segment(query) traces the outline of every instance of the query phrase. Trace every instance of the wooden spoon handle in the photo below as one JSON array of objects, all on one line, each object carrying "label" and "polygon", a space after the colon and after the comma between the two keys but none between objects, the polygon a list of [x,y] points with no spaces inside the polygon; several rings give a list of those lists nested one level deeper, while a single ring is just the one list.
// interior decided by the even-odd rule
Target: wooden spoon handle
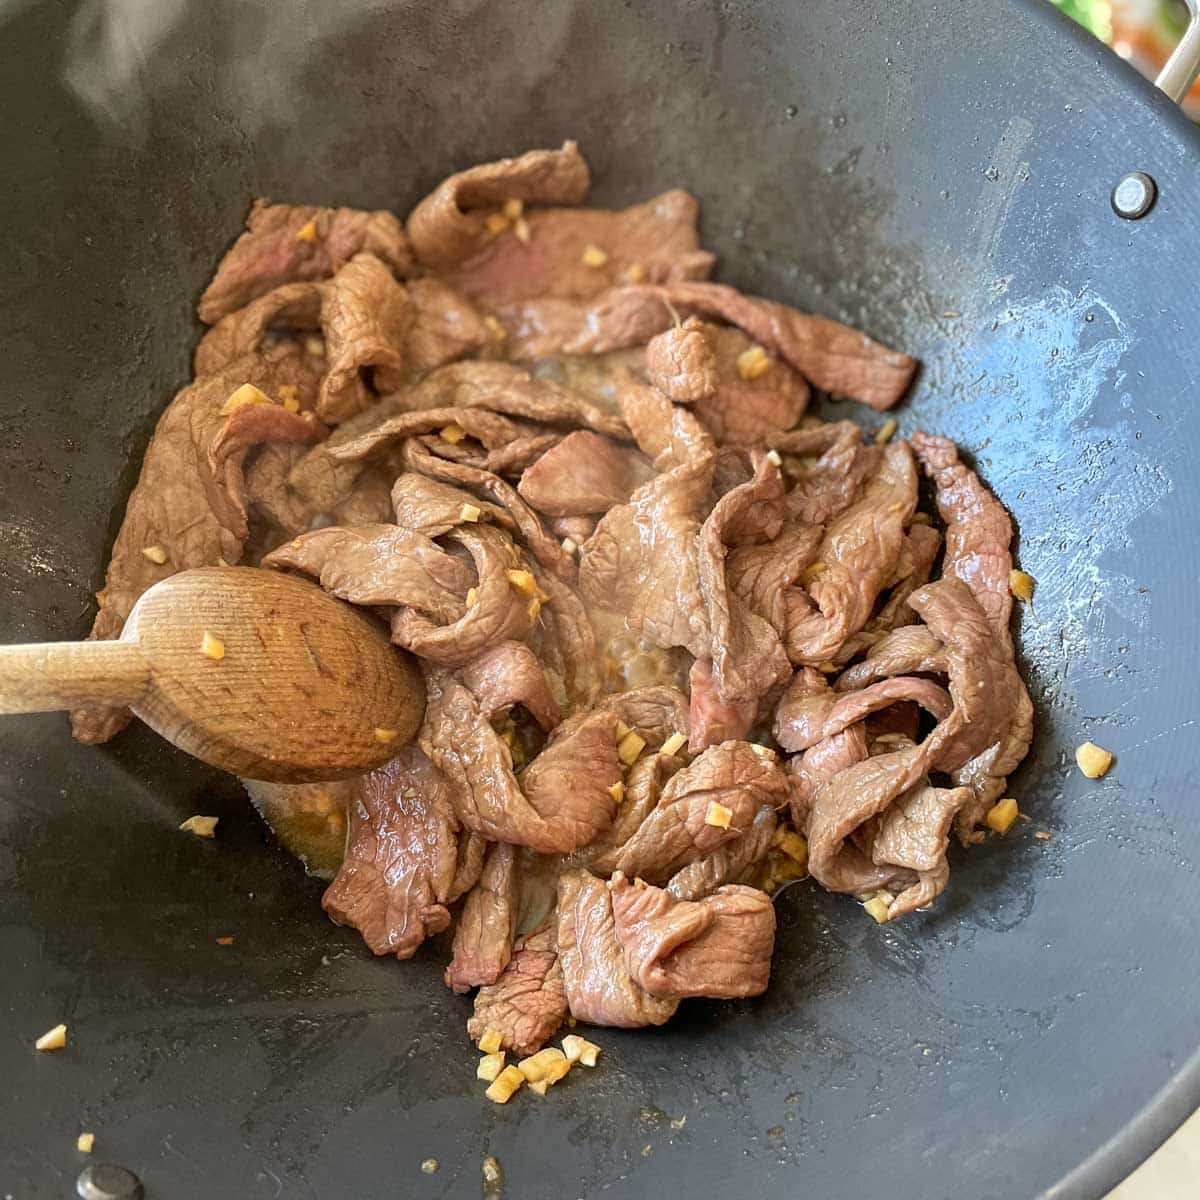
[{"label": "wooden spoon handle", "polygon": [[0,646],[0,714],[8,714],[60,710],[87,705],[134,706],[144,697],[150,682],[150,667],[145,655],[136,643],[119,641],[91,641]]}]

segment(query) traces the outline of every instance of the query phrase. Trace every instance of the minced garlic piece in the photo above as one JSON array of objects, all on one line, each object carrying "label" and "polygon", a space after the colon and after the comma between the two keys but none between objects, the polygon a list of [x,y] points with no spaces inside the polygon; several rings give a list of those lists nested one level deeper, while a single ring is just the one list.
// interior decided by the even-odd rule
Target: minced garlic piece
[{"label": "minced garlic piece", "polygon": [[775,761],[777,756],[774,750],[767,746],[757,743],[750,743],[752,750],[760,757],[768,761]]},{"label": "minced garlic piece", "polygon": [[521,217],[515,220],[513,227],[513,231],[518,240],[524,243],[528,243],[531,238],[531,230],[528,222],[525,218]]},{"label": "minced garlic piece", "polygon": [[544,1096],[550,1086],[550,1082],[545,1079],[534,1081],[527,1083],[528,1089],[540,1096]]},{"label": "minced garlic piece", "polygon": [[895,433],[898,427],[898,423],[895,417],[889,417],[884,423],[876,432],[874,436],[874,442],[878,445],[883,445],[889,442]]},{"label": "minced garlic piece", "polygon": [[491,1054],[501,1050],[502,1032],[491,1027],[487,1027],[478,1042],[478,1047],[484,1054]]},{"label": "minced garlic piece", "polygon": [[217,945],[226,946],[235,944],[235,937],[227,935],[218,937],[215,940]]},{"label": "minced garlic piece", "polygon": [[776,449],[772,449],[767,452],[766,457],[772,464],[778,467],[782,466],[782,457]]},{"label": "minced garlic piece", "polygon": [[484,1094],[488,1099],[501,1104],[506,1103],[525,1082],[525,1077],[516,1066],[506,1066],[487,1089]]},{"label": "minced garlic piece", "polygon": [[205,630],[200,647],[202,654],[211,659],[220,661],[225,655],[225,647],[223,641]]},{"label": "minced garlic piece", "polygon": [[42,1052],[64,1048],[67,1043],[67,1026],[59,1023],[36,1040],[34,1048]]},{"label": "minced garlic piece", "polygon": [[530,571],[521,569],[507,569],[506,575],[510,584],[519,591],[528,596],[536,596],[538,591],[536,580]]},{"label": "minced garlic piece", "polygon": [[234,390],[225,401],[220,410],[220,415],[229,415],[241,407],[252,404],[271,404],[272,402],[269,396],[253,384],[245,383]]},{"label": "minced garlic piece", "polygon": [[671,734],[662,744],[661,751],[664,754],[674,756],[685,745],[687,740],[684,735],[676,731]]},{"label": "minced garlic piece", "polygon": [[606,252],[593,244],[589,244],[584,249],[581,256],[581,261],[584,266],[595,269],[603,267],[608,262],[608,256]]},{"label": "minced garlic piece", "polygon": [[1090,741],[1082,744],[1076,749],[1075,755],[1077,764],[1080,770],[1087,778],[1094,779],[1103,777],[1111,767],[1113,760],[1113,755]]},{"label": "minced garlic piece", "polygon": [[625,787],[623,781],[619,781],[609,788],[609,792],[615,802],[621,803],[624,797]]},{"label": "minced garlic piece", "polygon": [[296,385],[290,384],[279,385],[277,389],[280,401],[285,410],[289,412],[295,413],[299,411],[300,405],[297,396],[297,389]]},{"label": "minced garlic piece", "polygon": [[478,506],[468,503],[464,503],[461,507],[459,517],[460,520],[467,523],[474,523],[479,521],[481,514],[481,510]]},{"label": "minced garlic piece", "polygon": [[999,800],[985,815],[985,821],[989,828],[1002,835],[1008,832],[1018,817],[1018,806],[1016,800],[1011,798]]},{"label": "minced garlic piece", "polygon": [[588,1067],[594,1067],[601,1048],[596,1044],[578,1035],[571,1034],[564,1037],[562,1041],[563,1052],[570,1063],[579,1063]]},{"label": "minced garlic piece", "polygon": [[384,744],[388,744],[396,740],[398,733],[398,729],[387,727],[375,727],[374,732],[375,740]]},{"label": "minced garlic piece", "polygon": [[562,546],[564,552],[570,556],[574,557],[578,547],[574,540],[568,537],[563,539]]},{"label": "minced garlic piece", "polygon": [[430,1175],[436,1173],[439,1168],[439,1161],[435,1158],[430,1157],[422,1161],[421,1166],[421,1171],[426,1174]]},{"label": "minced garlic piece", "polygon": [[540,612],[541,604],[541,600],[536,596],[528,601],[527,610],[529,617],[532,622],[536,622]]},{"label": "minced garlic piece", "polygon": [[297,231],[296,238],[301,241],[311,242],[315,240],[317,236],[317,228],[315,220],[309,220]]},{"label": "minced garlic piece", "polygon": [[556,1047],[547,1047],[519,1061],[516,1065],[527,1081],[537,1081],[546,1077],[552,1065],[557,1062],[566,1062],[565,1053]]},{"label": "minced garlic piece", "polygon": [[807,866],[808,848],[806,839],[802,835],[790,830],[784,830],[782,837],[778,841],[778,848],[796,863]]},{"label": "minced garlic piece", "polygon": [[515,221],[523,216],[523,201],[519,198],[515,197],[511,197],[505,200],[501,210],[502,214],[507,220]]},{"label": "minced garlic piece", "polygon": [[466,436],[466,433],[461,426],[452,423],[441,429],[439,436],[444,440],[452,444],[457,444],[462,442]]},{"label": "minced garlic piece", "polygon": [[317,357],[325,357],[325,343],[323,338],[317,335],[310,335],[304,338],[304,346],[307,353],[312,356]]},{"label": "minced garlic piece", "polygon": [[630,767],[639,757],[646,745],[645,739],[635,731],[631,730],[619,741],[617,748],[620,761]]},{"label": "minced garlic piece", "polygon": [[196,836],[210,839],[214,837],[219,818],[214,816],[194,815],[186,820],[179,826],[180,830],[192,833]]},{"label": "minced garlic piece", "polygon": [[155,544],[143,548],[142,553],[146,559],[156,564],[161,565],[166,563],[168,556],[166,550],[160,545]]},{"label": "minced garlic piece", "polygon": [[894,897],[891,893],[885,890],[881,890],[870,899],[864,903],[864,907],[869,914],[877,923],[882,924],[887,922],[889,909]]},{"label": "minced garlic piece", "polygon": [[727,829],[730,827],[733,812],[730,808],[715,801],[710,801],[705,814],[705,823],[711,826]]},{"label": "minced garlic piece", "polygon": [[466,594],[465,603],[468,608],[473,607],[477,601],[478,597],[478,589],[475,587],[470,587]]},{"label": "minced garlic piece", "polygon": [[92,1153],[94,1148],[95,1136],[93,1132],[84,1132],[79,1134],[77,1141],[77,1150],[82,1153]]},{"label": "minced garlic piece", "polygon": [[499,341],[505,340],[507,336],[507,331],[501,322],[495,316],[489,315],[484,317],[484,324],[494,340]]},{"label": "minced garlic piece", "polygon": [[738,355],[736,362],[738,373],[742,380],[751,381],[758,378],[771,368],[772,362],[765,349],[759,345],[754,345]]},{"label": "minced garlic piece", "polygon": [[504,1051],[498,1051],[481,1056],[477,1067],[477,1078],[489,1082],[493,1082],[504,1068],[506,1055]]},{"label": "minced garlic piece", "polygon": [[508,218],[501,212],[495,212],[488,215],[485,220],[485,225],[489,233],[496,235],[503,233],[507,228],[509,224]]},{"label": "minced garlic piece", "polygon": [[828,568],[825,562],[818,560],[809,565],[806,571],[806,575],[810,578],[814,578],[825,572]]},{"label": "minced garlic piece", "polygon": [[618,718],[616,723],[615,736],[619,743],[630,731],[630,727],[622,720]]},{"label": "minced garlic piece", "polygon": [[831,660],[824,660],[818,664],[818,670],[823,674],[833,674],[838,672],[839,668],[837,664]]},{"label": "minced garlic piece", "polygon": [[643,265],[639,262],[632,262],[626,269],[624,273],[624,279],[631,284],[639,284],[645,281],[646,275],[646,271]]},{"label": "minced garlic piece", "polygon": [[1027,602],[1032,600],[1036,586],[1036,581],[1034,577],[1020,569],[1011,569],[1010,574],[1010,589],[1014,596],[1023,601]]}]

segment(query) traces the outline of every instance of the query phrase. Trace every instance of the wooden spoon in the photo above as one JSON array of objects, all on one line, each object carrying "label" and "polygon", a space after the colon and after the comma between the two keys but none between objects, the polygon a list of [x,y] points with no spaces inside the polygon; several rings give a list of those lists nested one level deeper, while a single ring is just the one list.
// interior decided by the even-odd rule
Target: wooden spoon
[{"label": "wooden spoon", "polygon": [[47,711],[84,706],[126,706],[166,739],[204,762],[249,778],[294,783],[339,778],[369,770],[388,760],[413,736],[422,719],[425,702],[424,684],[411,657],[389,644],[385,631],[372,618],[299,578],[256,568],[201,568],[180,572],[149,588],[136,603],[119,640],[0,646],[0,713]]}]

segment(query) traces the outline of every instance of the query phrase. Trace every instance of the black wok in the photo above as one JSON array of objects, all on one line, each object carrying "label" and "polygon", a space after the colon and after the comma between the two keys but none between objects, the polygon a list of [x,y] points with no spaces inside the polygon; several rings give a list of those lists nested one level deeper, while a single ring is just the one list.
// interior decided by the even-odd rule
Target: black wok
[{"label": "black wok", "polygon": [[[567,4],[239,3],[8,3],[0,3],[0,336],[4,349],[0,402],[0,639],[80,637],[137,464],[159,410],[188,374],[195,297],[255,195],[405,210],[438,179],[463,164],[577,137],[593,165],[599,202],[626,202],[680,184],[704,199],[704,233],[730,282],[849,319],[925,362],[900,429],[920,423],[958,437],[1019,521],[1021,561],[1042,583],[1019,631],[1039,707],[1039,742],[1013,788],[1032,823],[955,859],[951,888],[933,910],[880,930],[849,900],[801,884],[783,898],[773,988],[759,1003],[694,1004],[660,1033],[603,1032],[603,1068],[549,1095],[497,1108],[482,1100],[462,1025],[467,1003],[443,989],[439,947],[404,965],[377,959],[319,912],[320,887],[275,845],[234,782],[200,768],[140,728],[98,751],[73,744],[61,716],[5,719],[0,733],[0,1197],[65,1197],[82,1165],[75,1134],[95,1129],[98,1157],[135,1169],[151,1198],[476,1196],[484,1154],[501,1159],[511,1196],[1096,1197],[1131,1169],[1200,1101],[1200,944],[1195,934],[1200,836],[1197,652],[1196,285],[1200,277],[1200,138],[1168,100],[1038,1]],[[1113,184],[1133,169],[1153,175],[1159,199],[1141,221],[1119,220],[1108,203]],[[1068,763],[1088,734],[1120,755],[1107,780],[1087,783]],[[135,8],[154,13],[138,51],[106,22]],[[175,830],[194,811],[220,814],[222,838],[207,844]],[[37,1056],[32,1039],[61,1020],[72,1027],[68,1051]]]}]

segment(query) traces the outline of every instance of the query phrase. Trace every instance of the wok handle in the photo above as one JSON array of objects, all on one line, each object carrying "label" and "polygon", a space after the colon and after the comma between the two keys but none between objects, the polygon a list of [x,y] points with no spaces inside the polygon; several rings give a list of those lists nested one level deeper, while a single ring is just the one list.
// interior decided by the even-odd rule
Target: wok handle
[{"label": "wok handle", "polygon": [[1200,0],[1186,0],[1190,14],[1188,26],[1182,38],[1155,81],[1156,86],[1178,105],[1182,102],[1200,71]]},{"label": "wok handle", "polygon": [[136,705],[146,694],[151,680],[150,664],[137,643],[118,641],[91,641],[0,646],[0,714],[52,711],[91,705],[119,707]]}]

